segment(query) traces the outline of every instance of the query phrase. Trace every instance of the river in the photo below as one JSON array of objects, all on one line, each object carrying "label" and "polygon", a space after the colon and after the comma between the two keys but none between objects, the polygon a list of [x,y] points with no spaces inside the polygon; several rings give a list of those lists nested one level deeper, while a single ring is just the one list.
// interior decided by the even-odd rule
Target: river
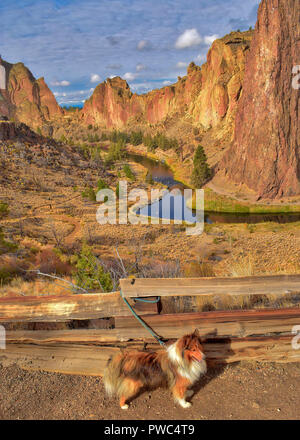
[{"label": "river", "polygon": [[[183,195],[183,190],[187,187],[174,179],[174,175],[171,169],[164,163],[138,154],[128,153],[128,158],[142,165],[148,170],[152,177],[153,181],[161,183],[167,186],[169,190],[176,189],[178,193],[174,196],[170,196],[168,191],[161,199],[138,210],[137,214],[154,217],[184,220],[191,223],[201,220],[200,215],[197,211],[189,209],[186,204],[187,200]],[[205,212],[204,219],[206,223],[244,223],[253,224],[265,222],[288,223],[300,221],[300,213],[271,213],[267,214],[245,213],[231,213]]]}]

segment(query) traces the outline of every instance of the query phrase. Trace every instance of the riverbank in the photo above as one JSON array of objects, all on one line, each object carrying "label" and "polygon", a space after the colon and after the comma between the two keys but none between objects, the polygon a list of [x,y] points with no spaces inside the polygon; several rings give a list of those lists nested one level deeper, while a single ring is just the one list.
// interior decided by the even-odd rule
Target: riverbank
[{"label": "riverbank", "polygon": [[[224,188],[221,195],[221,193],[216,192],[216,186],[212,185],[214,189],[209,187],[210,183],[204,187],[205,197],[205,211],[209,212],[239,214],[279,214],[300,213],[300,199],[294,200],[289,204],[283,200],[269,200],[262,203],[256,203],[252,194],[246,196],[242,192],[241,197],[224,194]],[[148,152],[146,147],[142,146],[135,147],[131,145],[127,147],[127,151],[131,153],[141,155],[153,160],[165,163],[172,171],[174,180],[182,183],[185,187],[192,188],[189,182],[187,166],[177,161],[174,155],[169,156],[164,152],[156,150],[156,154]],[[187,207],[194,210],[196,206],[194,197],[187,202]],[[191,175],[191,165],[188,168]]]},{"label": "riverbank", "polygon": [[[218,194],[211,189],[207,187],[204,188],[205,194],[205,211],[210,212],[238,214],[283,214],[300,213],[300,205],[294,204],[289,205],[276,203],[264,204],[253,204],[246,202],[239,201],[231,197]],[[187,206],[191,209],[195,209],[196,205],[194,197],[193,200],[191,199],[187,202]]]}]

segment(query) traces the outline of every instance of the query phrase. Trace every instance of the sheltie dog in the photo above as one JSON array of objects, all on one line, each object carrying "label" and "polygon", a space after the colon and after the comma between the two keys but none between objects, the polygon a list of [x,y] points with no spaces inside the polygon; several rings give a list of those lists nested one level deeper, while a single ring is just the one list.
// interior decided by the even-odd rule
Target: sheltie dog
[{"label": "sheltie dog", "polygon": [[193,391],[189,390],[207,370],[207,367],[198,331],[195,329],[194,333],[186,335],[179,339],[165,350],[155,352],[129,351],[115,356],[109,360],[104,375],[104,383],[106,391],[110,396],[115,394],[119,396],[120,400],[120,406],[123,410],[128,408],[128,401],[138,394],[142,389],[152,389],[162,386],[167,386],[172,392],[174,399],[184,408],[189,408],[192,404],[185,399],[193,395]]}]

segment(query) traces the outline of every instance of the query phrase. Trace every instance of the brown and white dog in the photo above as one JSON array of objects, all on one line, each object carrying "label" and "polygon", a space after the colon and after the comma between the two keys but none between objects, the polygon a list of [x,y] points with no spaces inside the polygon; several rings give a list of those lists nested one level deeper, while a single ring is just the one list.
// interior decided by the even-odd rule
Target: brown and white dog
[{"label": "brown and white dog", "polygon": [[172,392],[175,400],[184,408],[190,407],[191,403],[186,401],[186,397],[192,397],[193,391],[188,389],[199,380],[201,375],[206,374],[207,368],[198,330],[195,330],[195,332],[184,336],[171,345],[165,350],[154,352],[131,351],[116,355],[109,361],[104,374],[104,383],[106,391],[110,396],[117,394],[120,399],[120,405],[122,409],[128,409],[127,401],[135,396],[143,389],[152,389],[162,386],[167,386]]}]

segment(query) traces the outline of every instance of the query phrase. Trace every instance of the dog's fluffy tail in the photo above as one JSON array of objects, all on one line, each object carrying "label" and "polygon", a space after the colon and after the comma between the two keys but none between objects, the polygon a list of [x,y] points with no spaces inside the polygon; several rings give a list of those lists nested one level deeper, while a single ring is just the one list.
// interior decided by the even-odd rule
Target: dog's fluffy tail
[{"label": "dog's fluffy tail", "polygon": [[113,396],[115,394],[119,394],[120,387],[122,383],[122,380],[120,376],[121,370],[121,368],[122,354],[118,354],[113,357],[113,358],[109,360],[105,370],[103,378],[105,389],[107,393],[109,396]]}]

